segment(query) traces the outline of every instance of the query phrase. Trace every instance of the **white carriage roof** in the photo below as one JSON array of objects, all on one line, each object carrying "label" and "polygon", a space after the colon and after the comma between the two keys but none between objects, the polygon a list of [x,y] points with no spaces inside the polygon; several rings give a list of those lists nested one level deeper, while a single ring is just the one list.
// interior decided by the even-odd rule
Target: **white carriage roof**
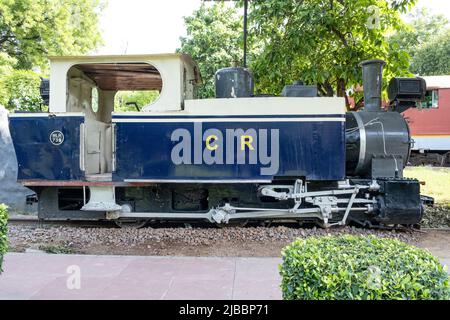
[{"label": "white carriage roof", "polygon": [[81,56],[55,56],[49,57],[51,63],[71,63],[76,68],[80,70],[96,83],[99,88],[103,90],[162,90],[162,77],[156,67],[150,64],[153,62],[172,60],[179,60],[186,64],[195,67],[196,72],[195,79],[198,84],[201,83],[201,77],[196,63],[189,55],[177,53],[167,53],[163,54],[120,55],[103,55]]},{"label": "white carriage roof", "polygon": [[450,88],[450,75],[444,75],[440,76],[427,76],[421,77],[426,80],[427,89],[439,89]]}]

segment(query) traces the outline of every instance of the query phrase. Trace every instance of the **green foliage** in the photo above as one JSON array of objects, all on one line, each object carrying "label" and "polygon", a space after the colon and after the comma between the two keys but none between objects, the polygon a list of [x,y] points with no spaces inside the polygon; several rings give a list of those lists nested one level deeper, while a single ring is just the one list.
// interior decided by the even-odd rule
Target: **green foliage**
[{"label": "green foliage", "polygon": [[394,76],[403,76],[408,75],[409,62],[407,53],[399,49],[398,45],[389,43],[385,36],[402,27],[401,13],[405,12],[414,4],[415,0],[394,1],[376,0],[306,0],[302,1],[290,0],[284,1],[269,0],[251,2],[251,10],[250,17],[252,25],[251,34],[261,40],[263,51],[252,65],[257,80],[258,90],[263,93],[279,93],[285,84],[300,79],[310,83],[318,84],[320,93],[325,96],[345,96],[345,90],[361,82],[361,70],[358,64],[365,59],[379,58],[388,62],[384,75],[387,80]]},{"label": "green foliage", "polygon": [[15,70],[4,77],[1,83],[1,87],[3,88],[4,95],[0,97],[0,104],[3,104],[7,109],[25,111],[39,111],[43,102],[40,95],[39,89],[40,83],[40,76],[32,71],[24,70]]},{"label": "green foliage", "polygon": [[4,83],[7,77],[9,76],[13,69],[13,66],[16,62],[16,60],[10,57],[5,53],[4,52],[0,52],[0,105],[1,105],[5,106],[9,100],[8,92],[5,87]]},{"label": "green foliage", "polygon": [[39,246],[39,250],[41,250],[49,254],[73,254],[73,250],[71,248],[61,244],[46,244],[48,245],[43,245]]},{"label": "green foliage", "polygon": [[410,21],[407,23],[393,35],[389,37],[389,42],[397,44],[401,50],[405,50],[413,59],[419,47],[431,40],[436,36],[443,33],[442,32],[448,25],[448,20],[443,14],[436,15],[432,14],[430,10],[424,7],[415,9],[412,13],[408,14],[407,19]]},{"label": "green foliage", "polygon": [[[276,0],[250,1],[249,20],[249,55],[250,67],[255,74],[257,93],[279,94],[285,85],[299,79],[311,84],[318,84],[320,94],[324,96],[347,96],[345,91],[362,82],[359,64],[363,60],[377,58],[387,61],[384,74],[385,87],[392,76],[409,76],[409,55],[401,47],[401,41],[390,41],[388,36],[398,30],[405,30],[409,27],[403,23],[400,14],[405,13],[415,4],[416,0],[306,0],[302,1],[292,0],[280,1]],[[189,17],[185,18],[187,37],[181,38],[182,44],[180,51],[189,54],[198,62],[206,84],[200,91],[200,97],[210,97],[214,95],[214,74],[218,69],[231,65],[242,58],[242,18],[237,13],[235,8],[216,2],[212,6],[204,4]],[[236,1],[235,6],[242,7],[242,1]],[[437,19],[430,24],[438,25],[441,20]]]},{"label": "green foliage", "polygon": [[116,94],[115,99],[115,105],[114,110],[117,112],[138,111],[134,105],[127,105],[127,103],[136,103],[140,110],[144,107],[156,101],[159,97],[160,93],[157,91],[121,91]]},{"label": "green foliage", "polygon": [[446,75],[450,74],[450,30],[448,30],[440,36],[435,37],[430,41],[421,46],[417,51],[412,61],[411,68],[412,72],[423,76],[438,75]]},{"label": "green foliage", "polygon": [[383,239],[372,236],[345,236],[314,237],[304,240],[297,240],[282,251],[283,262],[280,268],[283,298],[287,300],[306,299],[372,300],[389,299],[450,299],[449,276],[436,258],[428,252],[397,240]]},{"label": "green foliage", "polygon": [[98,0],[1,0],[0,5],[0,51],[18,60],[17,69],[30,69],[36,66],[45,67],[47,63],[47,55],[83,54],[96,47],[102,42],[98,28],[99,14],[105,5]]},{"label": "green foliage", "polygon": [[51,55],[70,55],[83,54],[97,47],[101,42],[100,33],[98,29],[99,15],[104,6],[103,0],[0,0],[0,104],[10,109],[36,111],[40,104],[38,75],[30,70],[39,68],[44,73],[48,72],[47,57]]},{"label": "green foliage", "polygon": [[221,2],[210,5],[203,3],[199,9],[193,12],[191,16],[183,18],[187,29],[187,37],[181,37],[181,48],[176,51],[191,55],[195,61],[199,64],[199,68],[203,78],[203,86],[200,87],[198,93],[200,98],[206,98],[215,96],[214,77],[215,73],[218,69],[231,66],[241,61],[243,54],[242,18],[238,15],[235,9]]},{"label": "green foliage", "polygon": [[3,255],[6,253],[7,249],[7,221],[8,217],[7,212],[7,206],[3,204],[0,204],[0,274],[2,271]]},{"label": "green foliage", "polygon": [[428,9],[422,8],[416,10],[408,16],[409,23],[405,25],[389,38],[390,45],[398,45],[401,50],[405,50],[411,57],[411,72],[416,74],[425,75],[440,75],[450,73],[450,31],[448,27],[449,20],[443,15],[433,15]]}]

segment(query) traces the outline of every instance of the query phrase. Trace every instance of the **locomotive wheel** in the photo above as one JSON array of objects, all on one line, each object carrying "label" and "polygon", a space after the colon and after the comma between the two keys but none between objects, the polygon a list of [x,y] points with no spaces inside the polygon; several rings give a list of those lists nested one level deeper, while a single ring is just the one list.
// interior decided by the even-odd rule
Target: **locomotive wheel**
[{"label": "locomotive wheel", "polygon": [[114,221],[117,226],[121,228],[138,229],[142,228],[146,226],[150,220],[148,219],[120,219],[115,221]]}]

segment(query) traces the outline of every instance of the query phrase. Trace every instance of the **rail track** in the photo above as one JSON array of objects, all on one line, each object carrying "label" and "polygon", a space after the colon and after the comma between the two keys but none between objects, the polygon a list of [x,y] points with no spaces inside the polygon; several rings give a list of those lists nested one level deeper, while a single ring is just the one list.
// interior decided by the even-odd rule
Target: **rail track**
[{"label": "rail track", "polygon": [[[115,222],[104,220],[41,220],[36,217],[30,216],[13,216],[8,219],[8,225],[21,226],[46,227],[63,226],[79,228],[110,228],[121,229]],[[186,222],[180,221],[156,221],[148,223],[145,227],[158,228],[189,228],[193,227],[202,228],[223,228],[223,225],[218,225],[196,221],[190,221]],[[295,223],[289,222],[272,222],[267,224],[255,223],[249,223],[248,226],[257,226],[261,227],[264,226],[268,227],[272,225],[295,225]],[[229,224],[234,227],[245,226],[238,224]],[[137,229],[139,228],[132,226],[125,227],[123,228]]]},{"label": "rail track", "polygon": [[[8,221],[8,225],[35,227],[39,228],[56,227],[91,228],[106,228],[121,229],[114,222],[108,221],[92,221],[86,220],[82,221],[66,220],[41,220],[36,217],[30,216],[21,217],[13,216]],[[144,227],[155,228],[169,228],[173,229],[180,228],[190,228],[194,227],[198,229],[225,228],[223,225],[218,226],[213,224],[194,221],[196,222],[172,222],[160,221],[162,222],[151,223]],[[299,229],[311,229],[318,226],[315,224],[301,224],[289,221],[279,221],[281,222],[259,223],[249,223],[245,225],[229,225],[229,227],[263,227],[282,226],[293,227]],[[374,228],[369,228],[355,225],[357,228],[364,229],[382,230],[389,231],[403,231],[407,230],[417,232],[421,232],[431,230],[450,231],[450,228],[427,228],[421,227],[420,229],[401,226]]]},{"label": "rail track", "polygon": [[105,221],[82,221],[60,220],[40,220],[36,217],[17,217],[13,216],[8,219],[8,224],[17,226],[19,225],[40,227],[63,226],[77,227],[82,228],[113,228],[117,227],[113,222]]},{"label": "rail track", "polygon": [[408,165],[416,167],[419,166],[445,167],[450,167],[450,152],[444,153],[421,153],[413,152],[410,157]]}]

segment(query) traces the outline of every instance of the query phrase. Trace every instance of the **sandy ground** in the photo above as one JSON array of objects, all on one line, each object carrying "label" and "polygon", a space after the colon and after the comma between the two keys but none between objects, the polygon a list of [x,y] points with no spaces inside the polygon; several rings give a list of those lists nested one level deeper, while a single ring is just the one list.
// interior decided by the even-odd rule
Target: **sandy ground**
[{"label": "sandy ground", "polygon": [[435,229],[431,230],[423,230],[426,232],[420,236],[416,246],[427,249],[437,256],[441,258],[446,260],[450,259],[450,230],[438,230]]}]

